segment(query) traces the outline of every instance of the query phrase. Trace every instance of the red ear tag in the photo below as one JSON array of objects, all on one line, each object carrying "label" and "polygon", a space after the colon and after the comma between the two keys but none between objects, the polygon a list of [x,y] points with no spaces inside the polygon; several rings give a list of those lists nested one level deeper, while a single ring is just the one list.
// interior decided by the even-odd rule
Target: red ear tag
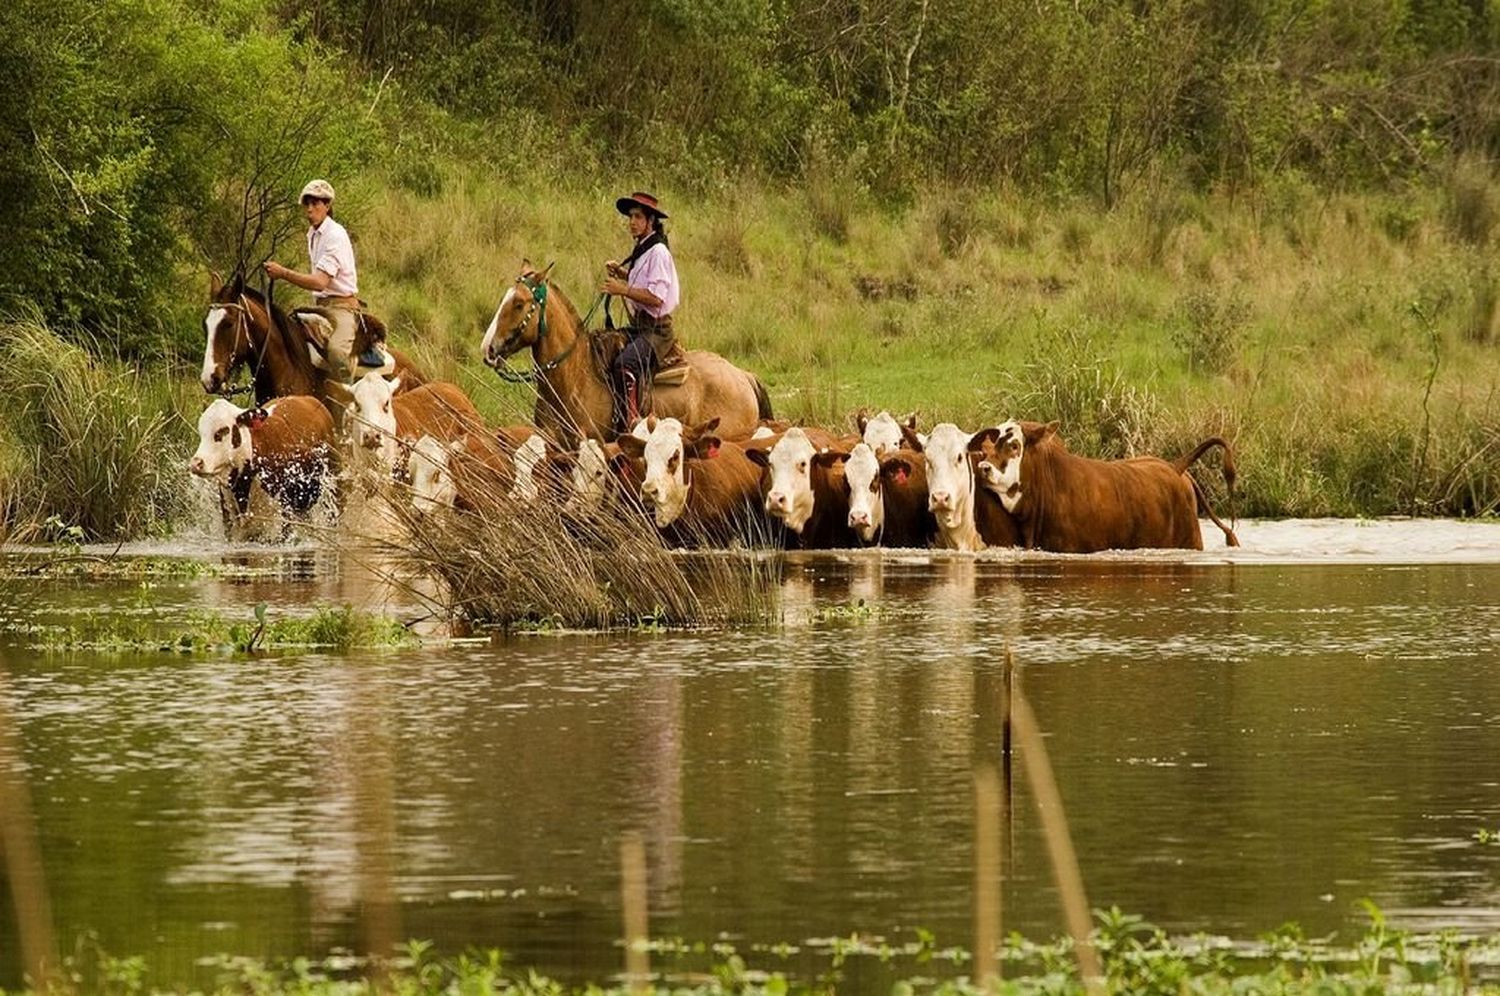
[{"label": "red ear tag", "polygon": [[258,408],[251,413],[247,423],[250,428],[255,429],[262,425],[269,417],[268,412],[262,408]]},{"label": "red ear tag", "polygon": [[718,454],[720,448],[718,443],[714,443],[709,446],[706,454],[706,458],[709,459],[715,458]]},{"label": "red ear tag", "polygon": [[907,481],[909,476],[907,469],[904,467],[897,467],[894,478],[895,483],[904,485]]}]

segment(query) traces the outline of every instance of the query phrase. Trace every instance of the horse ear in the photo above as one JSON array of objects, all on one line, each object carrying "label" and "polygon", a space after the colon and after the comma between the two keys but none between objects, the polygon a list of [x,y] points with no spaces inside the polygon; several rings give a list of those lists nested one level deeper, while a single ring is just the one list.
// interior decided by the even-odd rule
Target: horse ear
[{"label": "horse ear", "polygon": [[216,270],[209,271],[209,295],[210,299],[216,298],[224,285],[224,277]]},{"label": "horse ear", "polygon": [[229,285],[229,292],[226,298],[237,298],[243,293],[244,287],[244,281],[243,272],[236,270]]},{"label": "horse ear", "polygon": [[534,265],[529,258],[523,256],[521,263],[521,273],[526,274],[534,272]]}]

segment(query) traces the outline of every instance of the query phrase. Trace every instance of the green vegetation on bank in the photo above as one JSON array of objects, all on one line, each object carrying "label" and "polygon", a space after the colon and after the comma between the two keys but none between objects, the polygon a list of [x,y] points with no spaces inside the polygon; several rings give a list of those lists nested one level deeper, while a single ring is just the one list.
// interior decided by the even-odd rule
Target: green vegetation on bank
[{"label": "green vegetation on bank", "polygon": [[[1091,940],[1099,954],[1104,975],[1101,989],[1087,990],[1079,979],[1071,939],[1037,943],[1012,933],[998,953],[1003,980],[982,987],[972,978],[973,955],[961,946],[939,946],[932,932],[917,928],[914,938],[895,940],[856,934],[790,943],[742,945],[659,939],[646,943],[656,975],[637,989],[615,977],[582,984],[557,980],[511,965],[498,949],[473,950],[453,957],[441,956],[428,941],[408,941],[395,958],[378,966],[347,954],[280,965],[252,958],[223,955],[205,967],[215,982],[201,992],[322,995],[388,992],[412,995],[458,993],[528,996],[646,992],[687,996],[822,996],[848,990],[959,996],[986,993],[1068,996],[1089,991],[1162,996],[1267,993],[1337,996],[1375,993],[1500,994],[1492,973],[1500,957],[1500,938],[1465,938],[1456,934],[1416,935],[1392,927],[1377,908],[1367,903],[1371,922],[1364,934],[1343,945],[1307,938],[1296,924],[1288,924],[1248,944],[1208,937],[1173,938],[1143,919],[1116,909],[1096,910]],[[120,996],[186,989],[154,978],[146,959],[114,957],[82,945],[66,961],[64,975],[74,989]],[[43,987],[25,992],[60,991]]]},{"label": "green vegetation on bank", "polygon": [[52,652],[136,653],[155,652],[191,655],[214,654],[242,654],[293,649],[324,649],[343,650],[415,646],[418,639],[395,619],[354,609],[348,605],[319,608],[310,615],[272,618],[263,602],[255,606],[249,618],[231,618],[216,612],[196,613],[185,619],[167,618],[150,604],[151,582],[142,582],[142,597],[134,610],[92,613],[64,624],[34,625],[19,635],[34,648]]},{"label": "green vegetation on bank", "polygon": [[975,426],[1007,417],[1059,418],[1074,449],[1099,456],[1181,452],[1206,434],[1230,435],[1240,451],[1242,515],[1485,515],[1500,509],[1500,181],[1500,41],[1490,5],[1446,0],[1369,5],[1042,3],[913,0],[853,11],[838,28],[803,7],[748,0],[632,5],[627,11],[448,0],[421,7],[325,2],[294,10],[271,0],[19,0],[0,11],[0,134],[0,304],[5,354],[35,358],[0,370],[0,534],[33,534],[51,516],[97,539],[160,530],[183,511],[181,462],[191,448],[208,269],[304,260],[294,193],[309,175],[328,175],[359,252],[362,293],[423,365],[466,388],[494,418],[522,418],[530,401],[475,362],[478,339],[523,258],[556,263],[558,286],[586,309],[603,259],[624,249],[612,196],[642,186],[664,196],[685,293],[678,326],[688,344],[717,350],[763,375],[779,414],[839,425],[861,405]]}]

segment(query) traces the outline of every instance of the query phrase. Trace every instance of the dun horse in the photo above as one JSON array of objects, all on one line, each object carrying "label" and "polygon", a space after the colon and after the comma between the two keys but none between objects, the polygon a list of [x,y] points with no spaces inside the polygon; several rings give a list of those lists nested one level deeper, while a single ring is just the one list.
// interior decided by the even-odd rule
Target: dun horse
[{"label": "dun horse", "polygon": [[[564,447],[576,447],[583,436],[608,436],[612,428],[613,403],[608,368],[594,353],[593,345],[574,306],[556,286],[528,265],[504,295],[484,337],[480,352],[486,364],[499,371],[508,357],[529,346],[537,392],[533,424]],[[768,395],[758,378],[713,352],[694,350],[685,353],[689,370],[685,379],[674,385],[663,384],[659,375],[651,392],[650,412],[660,417],[675,417],[685,424],[697,424],[717,416],[722,437],[732,439],[749,437],[760,419],[772,417]]]},{"label": "dun horse", "polygon": [[[307,335],[296,316],[286,314],[253,288],[246,287],[239,273],[226,285],[215,273],[210,288],[210,302],[205,320],[206,344],[200,380],[207,394],[229,394],[228,384],[242,364],[251,371],[255,401],[258,406],[272,399],[292,395],[309,395],[320,398],[338,421],[352,396],[350,387],[331,378],[312,362]],[[401,389],[417,387],[426,380],[402,353],[389,349],[395,360],[395,375],[401,376]]]}]

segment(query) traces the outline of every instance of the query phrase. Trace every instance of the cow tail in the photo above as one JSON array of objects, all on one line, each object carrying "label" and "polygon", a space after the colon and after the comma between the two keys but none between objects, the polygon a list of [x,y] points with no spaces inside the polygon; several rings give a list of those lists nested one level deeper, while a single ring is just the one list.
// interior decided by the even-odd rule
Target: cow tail
[{"label": "cow tail", "polygon": [[[1231,522],[1237,521],[1235,494],[1235,486],[1237,475],[1232,446],[1221,437],[1215,436],[1201,441],[1192,452],[1178,459],[1173,466],[1178,473],[1186,473],[1189,468],[1209,450],[1216,446],[1222,448],[1222,460],[1221,469],[1225,481],[1230,504]],[[1208,510],[1207,503],[1199,489],[1198,493],[1201,508]],[[1207,513],[1212,515],[1211,509]]]},{"label": "cow tail", "polygon": [[1210,505],[1206,496],[1198,483],[1191,475],[1187,475],[1194,492],[1199,511],[1207,515],[1214,524],[1223,531],[1227,547],[1239,547],[1240,543],[1233,529],[1218,518]]},{"label": "cow tail", "polygon": [[774,417],[769,396],[764,385],[758,377],[751,375],[758,408],[758,419],[770,419]]}]

